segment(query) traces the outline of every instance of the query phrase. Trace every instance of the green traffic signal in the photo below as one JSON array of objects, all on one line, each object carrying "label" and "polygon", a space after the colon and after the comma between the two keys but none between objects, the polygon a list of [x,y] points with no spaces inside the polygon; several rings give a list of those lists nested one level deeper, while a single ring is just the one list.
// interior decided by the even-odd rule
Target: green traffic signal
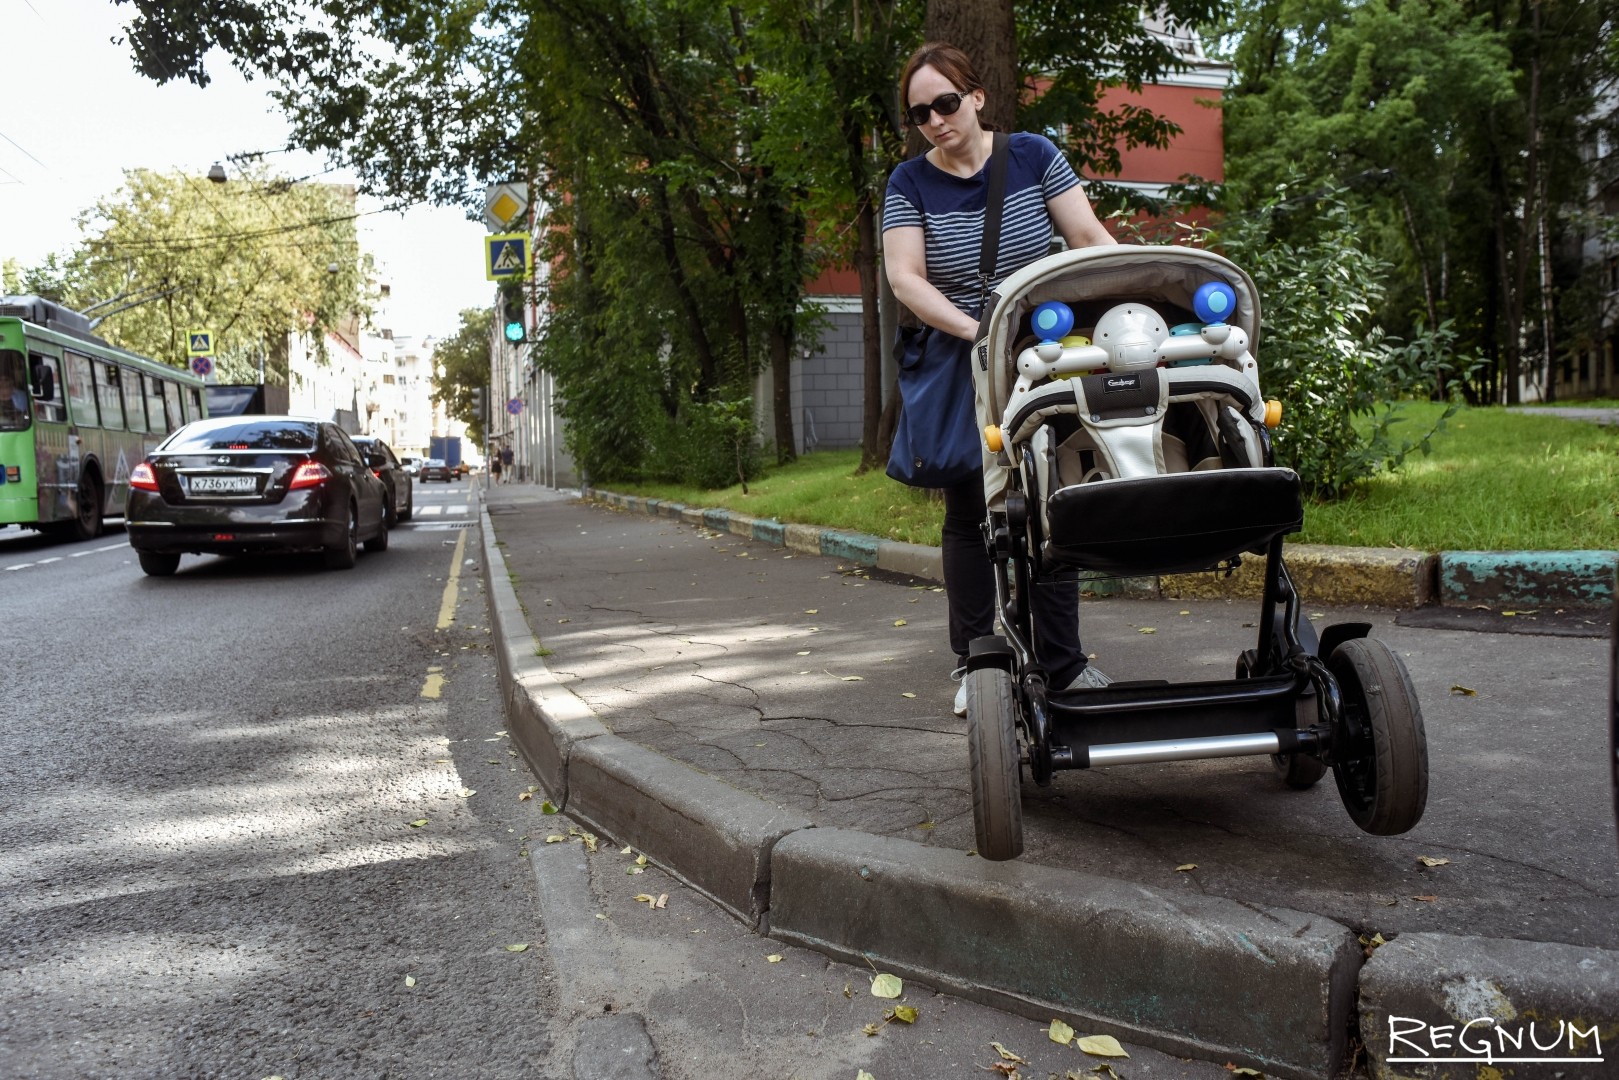
[{"label": "green traffic signal", "polygon": [[525,329],[522,321],[509,321],[505,323],[504,334],[508,341],[515,343],[523,341],[525,337]]}]

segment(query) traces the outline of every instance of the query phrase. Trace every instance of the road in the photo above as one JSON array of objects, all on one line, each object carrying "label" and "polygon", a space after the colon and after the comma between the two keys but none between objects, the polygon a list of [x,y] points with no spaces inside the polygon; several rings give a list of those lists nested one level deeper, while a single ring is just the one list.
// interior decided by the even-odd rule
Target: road
[{"label": "road", "polygon": [[[145,578],[117,528],[95,542],[59,544],[16,529],[0,530],[0,585],[6,597],[0,631],[0,813],[8,838],[0,856],[0,1075],[41,1080],[95,1077],[379,1077],[732,1078],[975,1077],[1002,1058],[994,1042],[1029,1060],[1024,1076],[1089,1070],[1100,1061],[1050,1041],[1045,1025],[910,985],[898,1003],[918,1009],[916,1023],[884,1022],[890,1003],[870,996],[871,972],[753,936],[696,893],[601,839],[593,854],[564,818],[550,816],[505,735],[483,593],[473,564],[475,517],[467,484],[417,486],[417,519],[395,531],[389,550],[340,573],[322,570],[318,556],[233,560],[187,556],[173,579]],[[1130,1080],[1210,1080],[1226,1070],[1131,1047]],[[636,895],[669,897],[655,911]]]}]

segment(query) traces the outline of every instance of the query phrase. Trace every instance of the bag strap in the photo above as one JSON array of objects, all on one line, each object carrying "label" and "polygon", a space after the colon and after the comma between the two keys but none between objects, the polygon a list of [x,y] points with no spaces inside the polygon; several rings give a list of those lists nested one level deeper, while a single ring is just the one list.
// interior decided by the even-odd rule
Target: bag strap
[{"label": "bag strap", "polygon": [[992,151],[989,161],[987,198],[978,272],[980,287],[979,300],[980,318],[990,289],[990,282],[996,263],[1005,199],[1009,136],[996,130],[993,134]]}]

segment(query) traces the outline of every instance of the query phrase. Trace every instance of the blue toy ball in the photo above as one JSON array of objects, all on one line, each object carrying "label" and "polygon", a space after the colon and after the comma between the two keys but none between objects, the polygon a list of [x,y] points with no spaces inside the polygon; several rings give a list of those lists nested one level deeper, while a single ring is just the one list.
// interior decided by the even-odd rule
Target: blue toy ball
[{"label": "blue toy ball", "polygon": [[1233,289],[1224,282],[1212,281],[1199,286],[1193,295],[1193,305],[1196,316],[1205,323],[1226,323],[1233,317],[1236,307],[1236,297]]},{"label": "blue toy ball", "polygon": [[1034,311],[1032,317],[1033,330],[1043,342],[1057,342],[1069,334],[1074,324],[1074,316],[1070,307],[1063,302],[1053,301],[1041,304]]}]

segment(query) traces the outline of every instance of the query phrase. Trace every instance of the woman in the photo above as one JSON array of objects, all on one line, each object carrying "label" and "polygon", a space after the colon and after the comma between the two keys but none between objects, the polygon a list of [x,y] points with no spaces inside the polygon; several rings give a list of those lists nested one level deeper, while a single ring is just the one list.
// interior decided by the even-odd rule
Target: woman
[{"label": "woman", "polygon": [[[969,350],[978,333],[980,284],[977,277],[993,133],[979,120],[986,94],[965,53],[950,44],[936,42],[923,45],[908,61],[899,86],[906,122],[920,131],[932,147],[925,155],[902,162],[892,174],[883,206],[884,258],[889,281],[897,298],[926,324],[944,333],[935,340]],[[1117,243],[1094,213],[1072,168],[1050,140],[1037,134],[1014,133],[1009,136],[1005,202],[992,286],[1046,253],[1054,230],[1073,248]],[[963,678],[969,642],[994,632],[995,600],[993,569],[979,529],[987,514],[981,477],[946,489],[941,555],[949,607],[949,636],[958,665],[951,678]],[[1070,581],[1046,583],[1033,597],[1033,611],[1041,658],[1053,687],[1104,686],[1111,680],[1089,665],[1078,638],[1078,584]],[[964,679],[953,704],[957,716],[966,714],[966,688]]]}]

